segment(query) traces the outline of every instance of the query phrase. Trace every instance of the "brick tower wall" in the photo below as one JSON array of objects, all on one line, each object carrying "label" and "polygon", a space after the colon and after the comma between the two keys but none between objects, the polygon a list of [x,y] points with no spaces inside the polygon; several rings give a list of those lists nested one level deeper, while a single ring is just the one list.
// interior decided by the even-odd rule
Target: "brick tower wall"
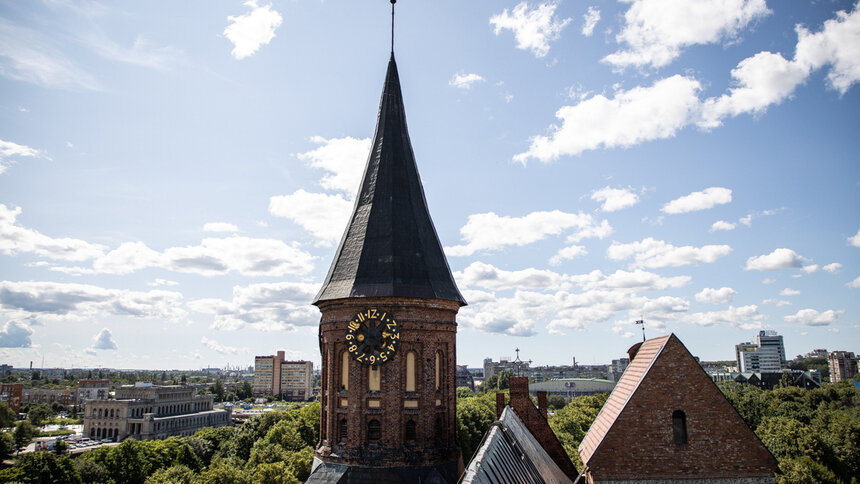
[{"label": "brick tower wall", "polygon": [[[322,461],[350,465],[377,466],[416,466],[455,462],[460,459],[460,450],[456,442],[456,317],[459,306],[457,302],[432,299],[402,298],[363,298],[328,301],[319,304],[322,315],[320,326],[322,361],[322,382],[321,435],[316,454]],[[380,366],[381,387],[379,392],[369,392],[369,366],[348,358],[348,390],[341,390],[341,372],[342,352],[346,351],[345,337],[348,323],[359,312],[372,307],[394,316],[400,328],[400,343],[394,358]],[[416,355],[416,392],[406,392],[406,354],[412,350]],[[381,439],[372,443],[367,437],[367,423],[373,419],[379,420],[382,428]],[[405,441],[408,420],[415,422],[416,437],[415,441]],[[441,352],[440,389],[436,389],[436,352]],[[343,418],[347,423],[347,437],[345,441],[340,438],[340,422]]]}]

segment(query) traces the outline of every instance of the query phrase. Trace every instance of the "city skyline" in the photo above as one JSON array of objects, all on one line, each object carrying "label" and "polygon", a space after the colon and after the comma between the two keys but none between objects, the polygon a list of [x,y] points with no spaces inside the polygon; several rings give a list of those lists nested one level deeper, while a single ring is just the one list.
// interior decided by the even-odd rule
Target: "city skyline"
[{"label": "city skyline", "polygon": [[[486,357],[512,356],[516,346],[534,365],[611,362],[643,337],[634,321],[644,319],[648,338],[673,332],[702,360],[731,360],[735,345],[768,328],[784,336],[787,358],[816,349],[857,351],[860,346],[860,117],[860,15],[856,1],[787,5],[758,0],[679,2],[667,11],[655,0],[612,2],[416,2],[398,1],[395,48],[413,147],[431,215],[466,306],[458,314],[458,363],[476,367]],[[239,364],[284,348],[287,359],[318,361],[318,310],[309,303],[320,288],[349,215],[369,150],[390,45],[389,2],[273,1],[124,5],[48,1],[0,4],[0,363],[56,367],[191,368]]]}]

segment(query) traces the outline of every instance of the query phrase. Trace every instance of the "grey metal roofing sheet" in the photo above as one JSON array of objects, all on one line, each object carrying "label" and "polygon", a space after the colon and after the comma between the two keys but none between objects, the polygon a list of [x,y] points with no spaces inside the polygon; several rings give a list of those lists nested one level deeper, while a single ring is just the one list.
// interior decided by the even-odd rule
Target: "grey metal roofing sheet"
[{"label": "grey metal roofing sheet", "polygon": [[511,408],[506,406],[500,418],[485,435],[481,446],[468,466],[461,481],[462,484],[509,484],[521,483],[525,484],[536,483],[559,484],[572,482],[551,458]]}]

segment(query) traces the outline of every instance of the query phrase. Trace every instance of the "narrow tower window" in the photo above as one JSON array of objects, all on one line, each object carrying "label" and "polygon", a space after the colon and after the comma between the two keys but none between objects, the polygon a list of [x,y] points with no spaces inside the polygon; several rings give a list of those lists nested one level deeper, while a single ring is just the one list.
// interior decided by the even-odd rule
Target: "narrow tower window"
[{"label": "narrow tower window", "polygon": [[442,363],[442,354],[441,350],[436,352],[435,369],[435,389],[438,390],[440,389],[442,373],[441,367]]},{"label": "narrow tower window", "polygon": [[369,366],[369,391],[380,391],[381,383],[381,372],[379,366]]},{"label": "narrow tower window", "polygon": [[675,444],[687,444],[687,436],[686,417],[684,412],[680,410],[674,411],[672,416],[673,428],[673,435]]},{"label": "narrow tower window", "polygon": [[406,354],[406,392],[412,392],[416,391],[416,370],[415,365],[416,357],[415,352],[411,351]]},{"label": "narrow tower window", "polygon": [[368,422],[367,430],[368,440],[375,441],[379,440],[381,437],[381,425],[378,419],[373,419]]},{"label": "narrow tower window", "polygon": [[348,374],[349,366],[349,355],[347,351],[343,351],[341,361],[341,390],[348,390],[349,384]]},{"label": "narrow tower window", "polygon": [[339,440],[342,442],[346,442],[347,438],[347,434],[348,428],[347,420],[345,418],[340,420],[339,425]]},{"label": "narrow tower window", "polygon": [[404,440],[409,441],[416,441],[416,423],[412,420],[407,420],[405,427],[405,431]]}]

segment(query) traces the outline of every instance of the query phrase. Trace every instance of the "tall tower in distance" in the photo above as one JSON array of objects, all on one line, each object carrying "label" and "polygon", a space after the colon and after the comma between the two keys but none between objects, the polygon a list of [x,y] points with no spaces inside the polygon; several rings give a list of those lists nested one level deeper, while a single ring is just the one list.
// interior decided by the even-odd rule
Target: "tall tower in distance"
[{"label": "tall tower in distance", "polygon": [[465,301],[457,288],[430,217],[408,133],[396,62],[392,50],[381,98],[375,135],[354,209],[324,283],[313,303],[322,311],[319,338],[322,362],[320,439],[309,483],[334,482],[357,482],[455,483],[463,466],[456,438],[456,314]]}]

